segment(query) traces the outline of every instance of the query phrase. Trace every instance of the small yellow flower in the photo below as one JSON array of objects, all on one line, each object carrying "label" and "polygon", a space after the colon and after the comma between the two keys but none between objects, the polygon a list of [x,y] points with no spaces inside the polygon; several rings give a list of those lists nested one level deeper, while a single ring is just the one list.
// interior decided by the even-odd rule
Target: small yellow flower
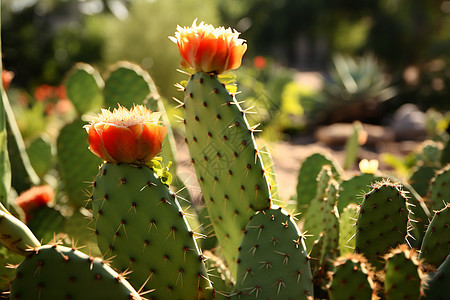
[{"label": "small yellow flower", "polygon": [[202,22],[197,25],[195,19],[191,27],[184,27],[178,26],[174,37],[168,37],[177,44],[182,58],[181,65],[185,68],[192,68],[197,72],[214,73],[219,74],[229,70],[238,68],[241,64],[243,55],[247,48],[244,40],[238,38],[240,33],[230,28],[226,29],[222,27],[215,28],[211,25],[206,24]]},{"label": "small yellow flower", "polygon": [[378,169],[379,164],[378,160],[374,159],[372,160],[362,159],[359,164],[359,168],[361,172],[361,173],[368,174],[375,174]]}]

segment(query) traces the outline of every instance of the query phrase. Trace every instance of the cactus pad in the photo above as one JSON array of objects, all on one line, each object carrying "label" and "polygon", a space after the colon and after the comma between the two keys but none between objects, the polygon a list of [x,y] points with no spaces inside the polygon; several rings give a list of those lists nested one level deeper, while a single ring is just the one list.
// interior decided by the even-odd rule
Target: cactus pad
[{"label": "cactus pad", "polygon": [[386,261],[385,268],[385,285],[384,283],[386,299],[390,300],[401,299],[418,299],[420,294],[421,280],[421,272],[419,268],[419,264],[416,251],[410,248],[405,244],[398,247],[385,256]]},{"label": "cactus pad", "polygon": [[17,267],[15,278],[11,284],[11,288],[10,299],[44,300],[65,299],[125,299],[142,299],[139,295],[127,281],[100,259],[91,257],[77,250],[54,244],[42,246],[38,248]]},{"label": "cactus pad", "polygon": [[103,103],[103,99],[102,90],[104,83],[99,73],[90,65],[82,63],[77,63],[68,74],[65,85],[68,97],[72,102],[79,115],[82,115],[90,111],[95,111],[99,110]]},{"label": "cactus pad", "polygon": [[445,207],[439,211],[435,211],[435,214],[430,223],[424,236],[419,258],[424,260],[425,263],[433,264],[435,267],[439,267],[440,265],[450,253],[450,226],[449,228],[450,220],[450,203],[447,203]]},{"label": "cactus pad", "polygon": [[372,278],[369,265],[367,263],[365,258],[360,255],[347,255],[347,256],[338,258],[338,259],[335,263],[335,271],[333,275],[329,289],[329,294],[330,300],[349,300],[353,299],[364,300],[376,299],[376,290]]},{"label": "cactus pad", "polygon": [[137,287],[145,286],[145,289],[156,289],[152,294],[153,299],[192,299],[212,297],[212,289],[201,254],[194,239],[194,233],[190,228],[174,194],[161,181],[150,167],[124,164],[119,165],[108,163],[104,163],[95,179],[92,200],[95,229],[99,248],[106,258],[111,258],[111,265],[121,271],[130,271],[129,278],[130,283]]},{"label": "cactus pad", "polygon": [[306,158],[302,163],[299,172],[298,176],[297,191],[297,210],[302,213],[315,196],[317,191],[317,178],[321,170],[323,165],[330,165],[331,167],[332,173],[335,180],[339,181],[340,177],[339,174],[341,171],[339,166],[330,158],[322,154],[318,153],[314,153]]},{"label": "cactus pad", "polygon": [[373,185],[373,189],[365,195],[359,210],[359,214],[356,225],[355,249],[355,253],[362,253],[375,268],[382,269],[384,261],[383,255],[389,252],[392,248],[396,248],[399,244],[403,244],[408,235],[408,226],[410,226],[408,205],[406,197],[399,183],[394,183],[388,180],[384,180]]},{"label": "cactus pad", "polygon": [[312,278],[310,268],[309,259],[303,241],[303,237],[290,216],[281,209],[274,208],[257,212],[248,223],[239,252],[238,275],[236,282],[236,299],[251,299],[259,297],[263,299],[306,299],[313,296]]},{"label": "cactus pad", "polygon": [[249,219],[256,210],[268,208],[271,204],[271,195],[268,181],[260,154],[257,148],[253,134],[253,129],[249,126],[244,112],[235,98],[215,76],[199,72],[192,75],[185,89],[184,113],[185,117],[186,139],[191,157],[203,194],[217,237],[225,253],[227,262],[233,275],[236,271],[237,250],[243,235],[243,231]]}]

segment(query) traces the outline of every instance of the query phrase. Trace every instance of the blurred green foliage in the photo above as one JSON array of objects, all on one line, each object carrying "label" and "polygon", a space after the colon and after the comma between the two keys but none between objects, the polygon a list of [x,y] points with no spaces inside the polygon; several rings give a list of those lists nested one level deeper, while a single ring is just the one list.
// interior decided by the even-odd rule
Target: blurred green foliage
[{"label": "blurred green foliage", "polygon": [[[2,37],[5,69],[13,71],[15,76],[12,84],[31,92],[42,84],[59,85],[67,71],[77,62],[89,63],[99,69],[100,73],[108,73],[108,66],[120,60],[127,60],[140,64],[153,77],[162,97],[168,99],[179,96],[173,85],[185,79],[185,75],[178,72],[180,58],[176,47],[167,37],[174,34],[177,26],[190,26],[195,19],[216,25],[235,27],[248,42],[248,50],[244,58],[245,67],[238,70],[242,74],[238,88],[249,101],[262,104],[253,120],[267,128],[273,123],[277,132],[305,129],[305,118],[318,121],[317,112],[329,112],[334,110],[330,103],[341,103],[344,108],[354,102],[363,102],[374,96],[368,91],[379,92],[390,86],[397,87],[397,95],[391,98],[371,121],[379,121],[383,114],[391,112],[405,102],[415,102],[424,110],[433,107],[439,110],[450,110],[450,56],[450,2],[440,0],[420,1],[398,0],[365,1],[251,0],[206,1],[198,0],[4,0],[2,12]],[[343,78],[336,63],[336,57],[345,57],[349,67],[352,60],[364,67],[360,58],[366,53],[371,53],[373,60],[367,62],[364,72],[371,68],[373,77],[362,90],[349,94],[348,87],[342,85],[336,97],[335,88]],[[326,78],[323,93],[300,86],[295,82],[294,75],[297,70],[318,71]],[[265,70],[253,69],[253,58],[263,56],[276,67],[267,66]],[[339,101],[346,97],[356,101]]]}]

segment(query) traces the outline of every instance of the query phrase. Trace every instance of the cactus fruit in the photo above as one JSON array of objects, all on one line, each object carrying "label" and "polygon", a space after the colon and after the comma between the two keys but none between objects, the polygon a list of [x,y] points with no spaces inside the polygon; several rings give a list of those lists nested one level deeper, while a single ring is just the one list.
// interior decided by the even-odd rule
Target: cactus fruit
[{"label": "cactus fruit", "polygon": [[358,205],[351,203],[345,208],[340,215],[339,220],[339,243],[340,255],[343,256],[347,254],[354,252],[355,246],[356,222],[358,214]]},{"label": "cactus fruit", "polygon": [[432,264],[437,268],[445,260],[449,253],[450,237],[450,231],[449,227],[450,221],[450,203],[447,203],[443,209],[436,211],[434,216],[429,224],[423,240],[419,258],[425,263]]},{"label": "cactus fruit", "polygon": [[72,248],[61,246],[56,244],[50,245],[45,245],[37,248],[16,268],[16,275],[11,284],[11,290],[9,299],[45,300],[64,299],[131,299],[137,300],[142,298],[139,295],[127,281],[122,276],[118,274],[103,261],[97,258],[94,258]]},{"label": "cactus fruit", "polygon": [[406,299],[418,299],[421,292],[421,278],[422,276],[417,256],[417,252],[413,249],[410,249],[406,244],[402,244],[398,248],[394,249],[385,256],[386,261],[385,268],[384,285],[385,295],[387,300]]},{"label": "cactus fruit", "polygon": [[238,274],[236,281],[236,290],[233,299],[250,299],[254,298],[275,299],[306,299],[313,296],[312,278],[310,268],[309,259],[304,244],[302,235],[290,216],[280,208],[275,207],[257,212],[252,218],[245,229],[245,234],[239,249]]},{"label": "cactus fruit", "polygon": [[22,255],[26,256],[30,254],[30,249],[32,249],[40,246],[40,243],[31,231],[27,226],[4,209],[4,207],[1,207],[0,212],[0,242],[7,248],[13,252]]},{"label": "cactus fruit", "polygon": [[119,270],[131,272],[128,279],[132,285],[138,287],[143,286],[147,289],[156,289],[152,295],[156,299],[166,299],[170,297],[177,299],[194,299],[211,297],[212,289],[201,254],[194,239],[194,232],[190,229],[183,213],[174,194],[161,181],[152,169],[144,165],[137,165],[104,163],[95,179],[92,198],[94,222],[99,247],[105,257],[112,259],[112,265]]},{"label": "cactus fruit", "polygon": [[[308,205],[311,200],[316,196],[317,188],[317,183],[316,179],[324,165],[330,165],[334,179],[338,181],[341,179],[339,175],[342,171],[338,165],[332,159],[328,157],[323,154],[318,153],[314,153],[306,158],[302,163],[299,172],[298,176],[297,191],[297,210],[302,213]],[[299,218],[302,218],[301,214]]]},{"label": "cactus fruit", "polygon": [[329,294],[330,300],[349,300],[353,299],[364,300],[377,299],[376,294],[376,288],[372,276],[369,265],[364,257],[360,255],[352,254],[337,259],[335,263],[335,271],[332,277],[331,283],[329,287]]},{"label": "cactus fruit", "polygon": [[391,248],[395,248],[400,244],[405,243],[408,236],[408,229],[410,225],[409,218],[409,211],[406,196],[399,183],[395,183],[389,180],[383,180],[374,184],[372,190],[364,196],[364,200],[360,206],[358,218],[356,224],[355,249],[355,253],[361,253],[367,258],[370,264],[378,270],[383,269],[383,261],[382,256],[390,251]]},{"label": "cactus fruit", "polygon": [[448,299],[449,294],[450,272],[450,255],[448,255],[444,262],[440,266],[437,271],[429,274],[425,277],[422,283],[423,294],[420,300],[435,300]]},{"label": "cactus fruit", "polygon": [[439,210],[442,206],[443,201],[449,201],[450,197],[450,187],[449,189],[450,181],[450,165],[448,165],[436,172],[435,176],[432,180],[429,191],[429,195],[428,197],[430,201],[429,207],[433,210]]},{"label": "cactus fruit", "polygon": [[190,153],[214,229],[220,244],[223,248],[232,274],[236,272],[237,249],[241,241],[246,224],[254,211],[271,207],[271,195],[268,181],[259,151],[256,146],[253,134],[254,128],[250,128],[245,117],[245,111],[241,110],[238,102],[227,90],[215,75],[200,72],[192,75],[185,89],[185,98],[184,105],[186,140]]}]

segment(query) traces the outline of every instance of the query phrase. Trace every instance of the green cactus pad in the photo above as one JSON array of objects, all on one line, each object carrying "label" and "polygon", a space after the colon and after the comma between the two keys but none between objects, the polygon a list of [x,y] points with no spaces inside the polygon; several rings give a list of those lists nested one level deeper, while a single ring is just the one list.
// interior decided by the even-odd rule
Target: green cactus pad
[{"label": "green cactus pad", "polygon": [[34,169],[39,177],[42,178],[46,175],[49,170],[51,170],[54,165],[55,161],[54,156],[54,150],[50,142],[47,137],[39,137],[34,139],[27,148],[27,152],[30,160],[31,165]]},{"label": "green cactus pad", "polygon": [[98,111],[102,107],[103,99],[102,91],[104,84],[103,80],[97,70],[96,70],[90,65],[83,63],[77,63],[68,74],[65,84],[68,98],[69,98],[80,116],[90,111]]},{"label": "green cactus pad", "polygon": [[349,179],[342,181],[340,185],[339,192],[338,202],[337,206],[339,213],[342,213],[343,209],[352,203],[359,205],[362,201],[364,194],[371,190],[371,184],[381,180],[382,178],[368,173],[354,176]]},{"label": "green cactus pad", "polygon": [[204,251],[203,253],[206,259],[205,263],[208,271],[208,275],[213,284],[213,286],[216,292],[216,300],[221,294],[224,298],[231,294],[234,289],[234,280],[231,275],[231,273],[228,269],[223,261],[219,257],[215,256],[212,252],[208,251]]},{"label": "green cactus pad", "polygon": [[450,255],[448,255],[444,262],[441,265],[436,272],[428,274],[424,279],[422,284],[423,294],[420,300],[435,300],[448,299],[449,294],[450,272]]},{"label": "green cactus pad", "polygon": [[323,165],[330,165],[334,179],[338,181],[341,179],[339,173],[342,172],[340,167],[330,158],[322,154],[318,153],[314,153],[305,159],[302,163],[299,172],[298,176],[297,191],[297,211],[302,212],[307,208],[309,204],[316,195],[317,189],[317,178],[321,170]]},{"label": "green cactus pad", "polygon": [[251,219],[246,228],[244,238],[239,249],[238,275],[236,281],[236,291],[232,299],[252,299],[256,298],[267,299],[306,299],[313,296],[313,290],[309,259],[303,241],[303,237],[300,233],[295,223],[289,215],[281,209],[274,208],[257,212]]},{"label": "green cactus pad", "polygon": [[324,233],[324,240],[323,242],[324,250],[320,259],[322,264],[324,257],[328,255],[331,250],[335,251],[337,248],[339,236],[339,229],[337,209],[335,206],[337,189],[337,185],[336,181],[332,179],[332,173],[330,165],[324,165],[318,176],[318,182],[316,195],[305,212],[303,213],[302,220],[304,220],[303,229],[309,235],[314,238],[307,238],[305,242],[307,249],[310,250],[315,239],[317,239],[320,233]]},{"label": "green cactus pad", "polygon": [[[105,82],[104,92],[105,102],[105,106],[109,108],[117,108],[118,103],[119,104],[129,109],[135,105],[144,104],[145,101],[153,96],[152,92],[157,93],[156,91],[151,91],[151,85],[153,82],[149,74],[138,65],[127,62],[120,62],[112,66],[108,77]],[[157,108],[157,107],[148,107],[154,112]]]},{"label": "green cactus pad", "polygon": [[420,196],[424,197],[426,196],[430,186],[431,182],[435,175],[436,169],[437,168],[433,166],[429,166],[421,165],[422,166],[415,167],[411,176],[408,181],[408,182],[417,192]]},{"label": "green cactus pad", "polygon": [[44,206],[36,209],[29,213],[29,220],[27,221],[27,225],[30,229],[42,243],[47,243],[51,241],[58,233],[62,233],[64,221],[64,218],[61,214],[61,212],[53,207]]},{"label": "green cactus pad", "polygon": [[127,281],[104,262],[100,259],[91,257],[77,250],[54,244],[42,246],[38,248],[17,267],[15,279],[11,282],[11,291],[9,299],[43,300],[66,299],[81,299],[85,300],[92,299],[133,299],[137,300],[142,298],[139,295]]},{"label": "green cactus pad", "polygon": [[415,191],[413,187],[408,184],[404,184],[403,188],[407,194],[408,198],[408,203],[412,204],[409,206],[410,212],[410,216],[412,228],[410,231],[410,235],[408,241],[413,248],[420,249],[423,238],[425,234],[426,228],[432,216],[423,198]]},{"label": "green cactus pad", "polygon": [[429,205],[432,210],[440,210],[444,201],[450,202],[450,165],[449,165],[436,172],[436,174],[432,181],[429,192],[429,197],[428,197],[430,201]]},{"label": "green cactus pad", "polygon": [[217,238],[225,253],[227,263],[234,276],[236,271],[237,250],[243,236],[243,231],[249,219],[256,210],[268,208],[271,204],[271,194],[267,177],[260,154],[256,146],[253,134],[253,130],[248,124],[245,115],[236,99],[227,90],[216,76],[200,73],[192,75],[185,89],[185,98],[184,105],[186,139],[191,157]]},{"label": "green cactus pad", "polygon": [[110,163],[104,163],[95,179],[92,198],[95,232],[97,236],[98,245],[104,256],[111,259],[111,264],[118,270],[132,272],[128,275],[131,285],[138,287],[145,286],[145,290],[156,289],[152,294],[153,299],[186,299],[209,298],[213,292],[201,254],[194,239],[194,233],[190,228],[175,196],[161,181],[149,167],[125,164],[118,165]]},{"label": "green cactus pad", "polygon": [[446,258],[450,253],[450,226],[449,228],[450,220],[450,203],[447,203],[443,209],[436,211],[434,216],[429,224],[423,240],[419,258],[426,263],[432,264],[436,267],[439,267],[440,265]]},{"label": "green cactus pad", "polygon": [[355,253],[360,253],[364,255],[372,265],[378,269],[382,269],[384,264],[384,259],[381,257],[400,244],[406,243],[406,239],[408,235],[408,226],[410,226],[408,205],[406,197],[400,185],[387,180],[383,180],[373,185],[373,189],[365,195],[359,210],[359,214],[356,225],[355,248]]},{"label": "green cactus pad", "polygon": [[361,122],[357,121],[355,121],[352,126],[353,128],[353,132],[348,138],[345,145],[345,156],[343,164],[343,168],[346,170],[350,169],[354,167],[357,159],[358,158],[358,154],[360,147],[360,137],[364,132],[363,126],[362,126]]},{"label": "green cactus pad", "polygon": [[444,146],[441,153],[441,160],[440,162],[442,166],[444,166],[448,164],[450,164],[450,137],[444,144]]},{"label": "green cactus pad", "polygon": [[0,212],[0,242],[7,248],[13,252],[22,255],[26,256],[30,254],[29,250],[40,246],[40,243],[28,227],[23,223],[5,210],[1,209]]},{"label": "green cactus pad", "polygon": [[339,244],[340,254],[343,256],[350,253],[353,253],[355,248],[356,221],[358,216],[358,205],[351,203],[345,208],[340,215],[339,220]]},{"label": "green cactus pad", "polygon": [[63,183],[63,187],[71,204],[77,207],[82,207],[86,206],[89,197],[87,192],[92,185],[92,182],[98,171],[98,165],[103,161],[88,150],[88,138],[86,133],[83,128],[87,123],[77,118],[75,121],[62,128],[57,140],[57,154],[61,179]]},{"label": "green cactus pad", "polygon": [[376,290],[372,279],[372,275],[370,271],[370,267],[363,256],[359,255],[347,255],[347,256],[338,258],[338,259],[335,263],[335,271],[333,275],[329,289],[329,294],[330,300],[353,300],[351,299],[365,300],[376,299]]},{"label": "green cactus pad", "polygon": [[387,300],[406,299],[418,299],[420,295],[421,279],[421,272],[419,268],[419,263],[417,257],[417,253],[415,250],[411,249],[405,244],[398,247],[385,256],[386,261],[385,268],[385,281],[384,279],[385,295]]}]

